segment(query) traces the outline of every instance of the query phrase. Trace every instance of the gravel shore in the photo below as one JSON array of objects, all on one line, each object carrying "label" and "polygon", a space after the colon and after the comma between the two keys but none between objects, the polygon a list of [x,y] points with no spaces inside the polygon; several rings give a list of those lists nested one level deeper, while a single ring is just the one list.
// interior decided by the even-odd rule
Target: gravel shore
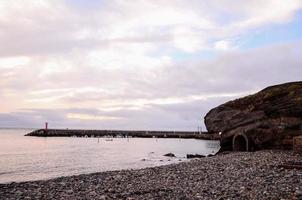
[{"label": "gravel shore", "polygon": [[294,160],[301,161],[302,157],[294,154],[290,151],[259,151],[257,152],[236,152],[198,159],[194,159],[188,162],[138,170],[127,170],[97,173],[91,174],[57,178],[49,180],[6,184],[0,184],[0,199],[130,199],[240,199],[302,199],[302,170],[292,169],[285,169],[278,166],[284,162]]}]

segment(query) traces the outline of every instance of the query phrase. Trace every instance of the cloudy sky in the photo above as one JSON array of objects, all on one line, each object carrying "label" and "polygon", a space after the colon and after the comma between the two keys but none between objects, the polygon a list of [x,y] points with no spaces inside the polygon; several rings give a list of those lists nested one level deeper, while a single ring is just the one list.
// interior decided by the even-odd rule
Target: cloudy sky
[{"label": "cloudy sky", "polygon": [[226,101],[256,92],[267,86],[285,82],[301,80],[302,74],[302,0],[189,0],[133,0],[129,1],[117,0],[16,0],[12,1],[0,0],[0,127],[42,127],[45,121],[49,121],[50,127],[65,128],[134,129],[173,130],[197,130],[197,126],[203,126],[203,118],[208,110]]}]

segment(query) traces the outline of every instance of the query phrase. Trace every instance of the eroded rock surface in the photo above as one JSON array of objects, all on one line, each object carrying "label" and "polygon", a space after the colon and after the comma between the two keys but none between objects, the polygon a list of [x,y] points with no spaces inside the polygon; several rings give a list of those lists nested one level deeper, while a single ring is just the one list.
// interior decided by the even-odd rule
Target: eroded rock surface
[{"label": "eroded rock surface", "polygon": [[[302,135],[302,82],[293,82],[269,87],[253,95],[249,96],[225,103],[209,111],[205,118],[205,123],[209,132],[214,133],[222,132],[221,137],[222,148],[228,149],[236,147],[236,136],[242,136],[241,140],[247,143],[247,150],[270,148],[290,148],[292,145],[292,138],[298,135]],[[238,147],[240,150],[240,145],[238,141]]]}]

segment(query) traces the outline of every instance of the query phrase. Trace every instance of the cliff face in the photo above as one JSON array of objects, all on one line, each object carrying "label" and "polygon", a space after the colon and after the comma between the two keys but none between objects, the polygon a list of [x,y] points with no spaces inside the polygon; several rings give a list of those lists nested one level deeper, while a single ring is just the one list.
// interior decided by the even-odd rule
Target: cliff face
[{"label": "cliff face", "polygon": [[[292,143],[291,142],[292,137],[298,135],[302,135],[302,82],[292,82],[279,85],[271,86],[253,95],[228,102],[210,110],[208,114],[205,117],[205,123],[209,132],[214,133],[222,132],[221,138],[222,148],[228,149],[231,147],[236,150],[236,137],[240,135],[242,136],[241,141],[246,143],[246,150],[254,150],[252,149],[289,147]],[[239,143],[237,144],[238,150],[243,150]]]}]

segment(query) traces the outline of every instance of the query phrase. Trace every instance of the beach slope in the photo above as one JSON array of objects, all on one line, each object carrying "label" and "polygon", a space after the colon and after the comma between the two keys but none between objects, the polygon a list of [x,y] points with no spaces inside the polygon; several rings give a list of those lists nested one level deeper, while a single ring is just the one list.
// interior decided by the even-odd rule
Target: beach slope
[{"label": "beach slope", "polygon": [[138,170],[127,170],[97,173],[91,174],[57,178],[49,180],[6,184],[0,184],[0,195],[1,199],[297,199],[302,198],[302,169],[289,169],[279,166],[289,161],[302,161],[301,156],[292,153],[292,151],[267,151],[249,152],[236,152],[198,159],[194,159],[188,162]]}]

